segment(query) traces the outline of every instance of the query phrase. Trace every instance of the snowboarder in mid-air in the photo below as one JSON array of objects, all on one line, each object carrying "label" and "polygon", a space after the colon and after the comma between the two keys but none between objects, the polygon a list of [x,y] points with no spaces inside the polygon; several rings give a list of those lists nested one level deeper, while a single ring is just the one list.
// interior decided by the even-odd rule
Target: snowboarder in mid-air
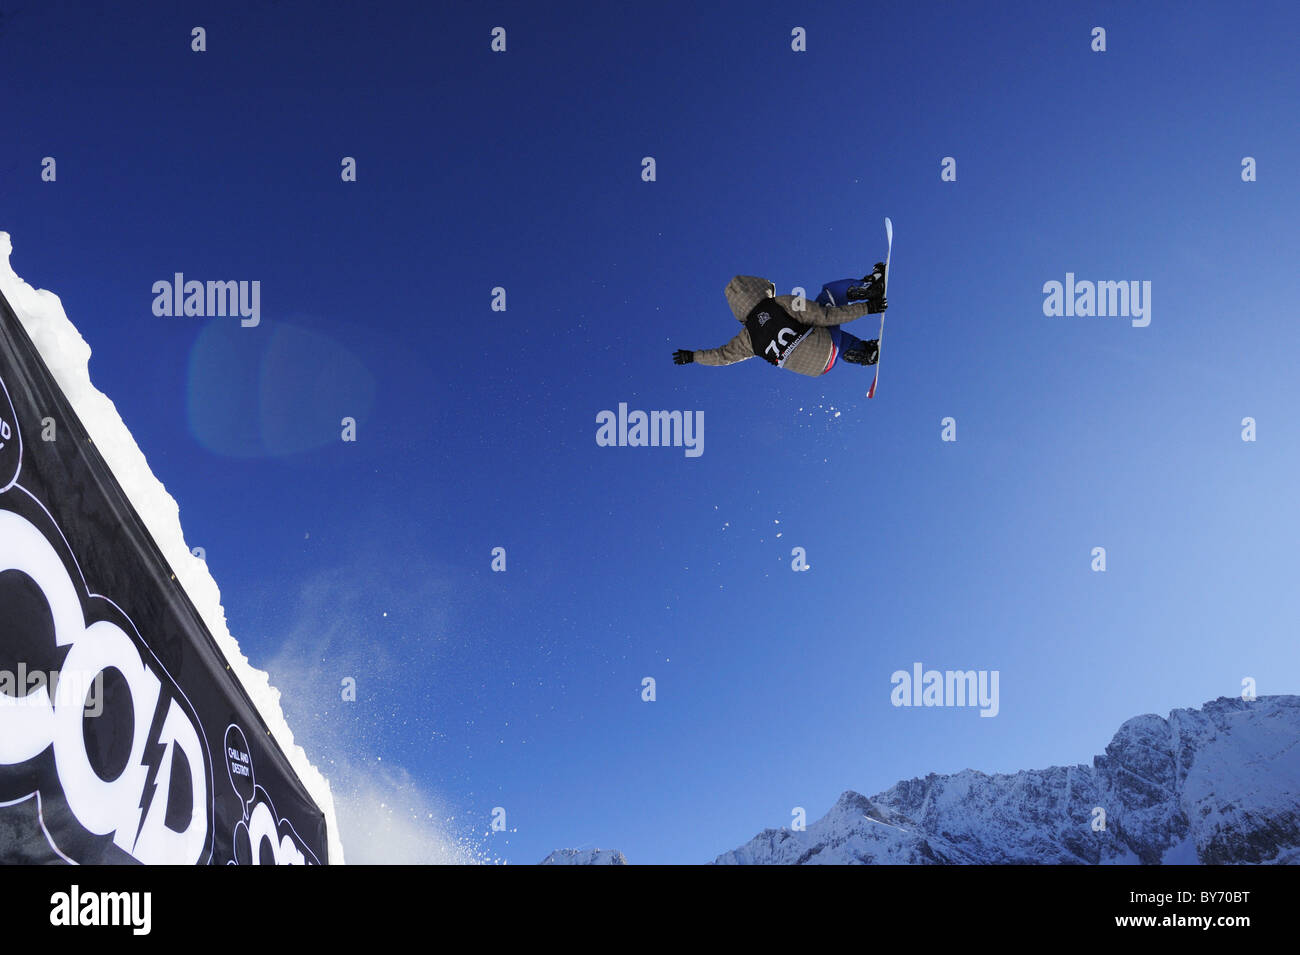
[{"label": "snowboarder in mid-air", "polygon": [[877,263],[870,274],[860,280],[846,279],[825,285],[814,302],[788,295],[776,296],[774,284],[765,278],[737,275],[730,280],[724,292],[734,315],[745,327],[724,346],[705,350],[676,350],[673,355],[675,364],[729,365],[758,355],[775,366],[813,377],[829,373],[839,360],[860,365],[875,365],[879,353],[877,340],[862,340],[841,329],[843,323],[871,314],[879,314],[887,308],[885,296],[885,263]]}]

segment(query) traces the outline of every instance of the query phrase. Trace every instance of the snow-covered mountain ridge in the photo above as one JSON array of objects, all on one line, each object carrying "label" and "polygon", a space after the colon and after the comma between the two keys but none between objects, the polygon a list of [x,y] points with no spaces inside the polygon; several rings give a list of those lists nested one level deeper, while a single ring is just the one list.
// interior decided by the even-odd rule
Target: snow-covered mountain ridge
[{"label": "snow-covered mountain ridge", "polygon": [[584,850],[574,849],[562,849],[551,852],[539,865],[626,865],[627,861],[622,852],[617,850],[589,849]]},{"label": "snow-covered mountain ridge", "polygon": [[1176,709],[1166,718],[1147,714],[1126,721],[1091,765],[1060,766],[993,776],[972,770],[903,781],[870,798],[846,791],[827,814],[801,831],[768,828],[740,847],[718,857],[714,864],[1176,864],[1300,863],[1300,696],[1268,696],[1255,699],[1219,698],[1198,709]]}]

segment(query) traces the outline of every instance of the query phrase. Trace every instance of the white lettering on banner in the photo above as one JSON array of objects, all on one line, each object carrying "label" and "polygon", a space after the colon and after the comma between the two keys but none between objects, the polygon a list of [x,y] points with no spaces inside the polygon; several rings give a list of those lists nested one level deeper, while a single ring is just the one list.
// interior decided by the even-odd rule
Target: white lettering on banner
[{"label": "white lettering on banner", "polygon": [[[265,802],[259,800],[254,806],[247,822],[247,832],[251,847],[251,862],[256,865],[260,860],[260,847],[265,843],[271,847],[275,865],[304,865],[308,863],[303,853],[295,844],[290,835],[279,836],[276,817],[273,809]],[[240,837],[237,830],[236,838]]]},{"label": "white lettering on banner", "polygon": [[[22,764],[53,747],[59,782],[71,812],[90,833],[113,836],[113,843],[139,861],[152,864],[201,862],[210,844],[211,828],[208,755],[195,722],[173,695],[165,698],[166,714],[156,739],[149,739],[164,683],[142,657],[132,640],[115,624],[101,620],[86,626],[76,588],[57,553],[38,528],[16,513],[0,509],[0,572],[16,570],[30,577],[39,588],[51,612],[56,646],[70,648],[60,672],[88,679],[112,668],[121,674],[129,691],[133,725],[130,749],[125,768],[109,781],[98,776],[85,746],[84,702],[59,693],[52,701],[45,686],[21,699],[0,693],[0,765]],[[189,762],[190,818],[179,832],[166,823],[172,768],[177,754]]]}]

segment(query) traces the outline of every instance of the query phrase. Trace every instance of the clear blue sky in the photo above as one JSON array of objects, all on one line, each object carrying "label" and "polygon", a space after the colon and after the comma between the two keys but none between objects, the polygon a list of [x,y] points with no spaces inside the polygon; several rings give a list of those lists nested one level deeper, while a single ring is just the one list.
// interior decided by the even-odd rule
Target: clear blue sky
[{"label": "clear blue sky", "polygon": [[[386,5],[382,10],[283,2],[175,8],[29,4],[0,18],[4,137],[0,150],[0,228],[12,233],[18,274],[56,292],[92,347],[91,379],[112,399],[179,507],[189,544],[205,547],[235,637],[286,691],[285,713],[313,757],[400,769],[492,856],[526,864],[564,846],[618,847],[637,863],[708,861],[804,806],[815,819],[848,787],[871,794],[904,777],[972,768],[993,772],[1091,760],[1125,718],[1236,694],[1249,675],[1264,693],[1296,692],[1297,384],[1296,10],[1292,4],[912,4]],[[674,367],[672,349],[716,347],[738,331],[721,291],[733,273],[766,275],[784,292],[863,272],[883,254],[883,216],[897,232],[881,388],[867,403],[868,371],[850,365],[810,380],[752,361],[728,368]],[[1000,671],[1000,714],[892,707],[890,674],[912,665]],[[153,316],[151,284],[180,270],[190,278],[261,280],[263,322]],[[1151,281],[1152,322],[1044,316],[1042,286],[1070,271],[1082,279]],[[706,451],[596,447],[595,415],[618,407],[704,411]],[[510,832],[483,837],[493,806],[505,807]],[[337,440],[342,415],[358,418],[358,442]],[[192,26],[207,27],[208,53],[188,51]],[[359,181],[339,182],[341,157],[357,157]],[[43,156],[58,159],[58,183],[38,181]],[[489,53],[492,27],[507,28],[508,53]],[[791,571],[791,547],[805,546],[812,571]],[[360,700],[339,701],[342,677],[357,678]],[[494,546],[507,547],[508,572],[489,572]],[[794,26],[807,28],[808,53],[789,51]],[[640,181],[641,157],[656,157],[658,181]],[[1107,547],[1107,572],[1090,571],[1092,547]],[[1257,158],[1258,182],[1241,182],[1242,157]],[[1092,27],[1107,28],[1107,52],[1090,51]],[[942,157],[957,158],[957,182],[940,181]],[[492,287],[507,289],[508,312],[490,310]],[[640,701],[642,677],[657,679],[657,702]],[[1255,444],[1239,439],[1244,416],[1259,422]],[[939,440],[944,416],[957,419],[957,442]]]}]

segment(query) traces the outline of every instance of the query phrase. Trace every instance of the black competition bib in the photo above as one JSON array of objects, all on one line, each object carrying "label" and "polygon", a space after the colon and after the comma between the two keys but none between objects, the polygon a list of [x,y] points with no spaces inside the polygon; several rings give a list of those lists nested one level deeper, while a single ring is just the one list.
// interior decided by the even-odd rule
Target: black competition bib
[{"label": "black competition bib", "polygon": [[759,302],[751,311],[745,321],[755,354],[777,367],[781,367],[795,347],[812,331],[813,327],[797,321],[773,298],[769,297]]}]

